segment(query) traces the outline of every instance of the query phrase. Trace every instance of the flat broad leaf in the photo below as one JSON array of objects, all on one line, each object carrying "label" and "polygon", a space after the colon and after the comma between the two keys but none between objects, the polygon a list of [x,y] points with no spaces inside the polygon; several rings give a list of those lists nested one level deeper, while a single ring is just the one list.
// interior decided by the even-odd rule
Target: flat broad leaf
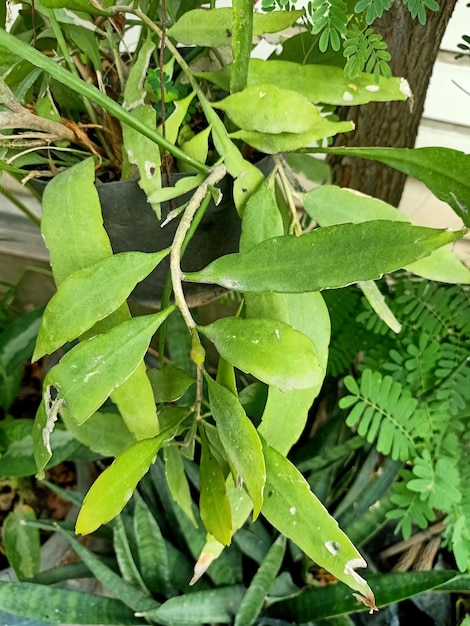
[{"label": "flat broad leaf", "polygon": [[305,147],[314,142],[341,133],[349,132],[354,130],[354,123],[350,121],[343,121],[337,122],[329,121],[328,118],[319,115],[311,128],[304,132],[295,133],[282,131],[277,134],[269,134],[265,132],[258,132],[254,130],[241,130],[230,134],[231,138],[241,140],[257,150],[266,154],[275,154],[279,152],[289,152]]},{"label": "flat broad leaf", "polygon": [[178,426],[177,425],[167,429],[154,438],[137,442],[125,451],[103,472],[99,476],[86,495],[76,523],[76,534],[88,534],[93,532],[103,524],[107,523],[120,513],[131,497],[138,483],[147,472],[154,461],[159,450],[164,443],[174,437]]},{"label": "flat broad leaf", "polygon": [[100,407],[114,389],[123,383],[137,367],[146,352],[150,340],[160,325],[172,311],[174,307],[169,307],[160,313],[134,318],[114,327],[106,333],[99,335],[79,344],[66,354],[56,366],[50,370],[46,377],[46,384],[50,387],[57,389],[60,397],[64,404],[62,410],[68,412],[78,424],[83,423]]},{"label": "flat broad leaf", "polygon": [[[46,354],[50,354],[64,344],[78,337],[88,330],[98,321],[104,318],[118,308],[128,297],[137,283],[144,279],[159,263],[169,253],[169,249],[152,254],[141,252],[125,252],[105,258],[91,266],[72,273],[60,284],[57,292],[53,295],[46,308],[37,341],[33,361]],[[102,298],[104,292],[107,298]]]},{"label": "flat broad leaf", "polygon": [[359,593],[355,596],[373,610],[375,606],[374,594],[366,582],[355,570],[368,565],[346,535],[340,529],[336,521],[311,491],[307,482],[296,468],[282,455],[263,442],[267,473],[266,484],[262,513],[273,526],[299,546],[309,557]]},{"label": "flat broad leaf", "polygon": [[[196,9],[184,13],[180,18],[168,31],[169,36],[173,37],[179,42],[188,45],[210,46],[211,47],[230,46],[232,41],[232,7],[222,7],[208,10]],[[269,33],[279,32],[295,23],[303,14],[303,10],[277,11],[265,14],[255,13],[253,17],[253,34],[257,36]]]},{"label": "flat broad leaf", "polygon": [[219,541],[225,545],[230,545],[232,533],[231,524],[232,519],[231,514],[230,504],[227,496],[225,480],[222,470],[211,450],[206,435],[202,429],[201,437],[200,480],[200,499],[199,503],[201,518],[207,531],[211,534]]},{"label": "flat broad leaf", "polygon": [[438,199],[448,203],[462,220],[466,227],[470,227],[470,186],[468,175],[470,164],[470,155],[453,149],[440,147],[425,147],[416,149],[393,148],[345,148],[321,149],[317,151],[348,156],[352,156],[379,161],[424,183]]},{"label": "flat broad leaf", "polygon": [[29,505],[23,504],[18,504],[13,511],[8,514],[4,520],[2,532],[3,544],[9,563],[14,570],[19,580],[24,580],[32,577],[39,572],[40,564],[40,538],[38,529],[27,525],[27,522],[36,520],[36,516],[33,509]]},{"label": "flat broad leaf", "polygon": [[149,195],[148,202],[165,202],[174,199],[195,189],[204,182],[205,176],[197,173],[196,175],[182,178],[176,182],[175,186],[171,187],[163,187]]},{"label": "flat broad leaf", "polygon": [[156,403],[161,403],[174,402],[182,397],[191,385],[195,383],[195,379],[186,373],[185,371],[170,364],[164,364],[162,368],[153,368],[148,371],[148,376],[152,386]]},{"label": "flat broad leaf", "polygon": [[312,341],[305,335],[282,322],[266,319],[221,318],[209,325],[198,328],[199,332],[209,338],[223,358],[246,373],[250,373],[263,382],[277,386],[282,390],[310,388],[317,382],[320,375],[315,347]]},{"label": "flat broad leaf", "polygon": [[233,254],[221,257],[199,272],[187,273],[183,278],[191,282],[215,283],[237,291],[298,293],[345,286],[358,281],[379,279],[384,273],[392,272],[429,254],[434,250],[461,237],[465,233],[461,231],[451,232],[414,226],[406,223],[379,220],[356,224],[343,224],[317,229],[298,237],[289,235],[270,239],[262,242],[244,254]]},{"label": "flat broad leaf", "polygon": [[[295,91],[303,95],[312,102],[348,106],[363,104],[374,101],[383,101],[406,100],[411,94],[409,86],[406,80],[394,77],[387,79],[383,77],[379,77],[379,83],[375,83],[373,75],[361,74],[352,80],[344,75],[343,68],[331,65],[305,64],[295,63],[290,61],[251,59],[249,67],[248,80],[248,86],[270,83],[281,88]],[[229,92],[230,69],[229,65],[214,73],[209,72],[197,74],[212,82]]]},{"label": "flat broad leaf", "polygon": [[262,507],[265,479],[265,466],[260,439],[253,424],[246,415],[237,398],[227,389],[206,376],[209,393],[210,407],[217,426],[219,436],[230,462],[243,480],[253,503],[255,519],[258,515]]},{"label": "flat broad leaf", "polygon": [[[335,224],[349,222],[358,223],[373,220],[391,220],[412,223],[410,219],[394,207],[380,200],[350,190],[328,185],[324,185],[305,194],[303,204],[306,212],[322,226],[329,226]],[[464,266],[452,252],[451,246],[444,246],[432,252],[429,256],[404,267],[408,270],[427,279],[451,283],[470,284],[470,270]]]},{"label": "flat broad leaf", "polygon": [[[311,129],[321,116],[318,110],[308,99],[292,90],[280,89],[274,85],[263,84],[249,87],[224,99],[213,104],[214,107],[223,110],[234,124],[244,130],[275,134],[280,133],[305,133]],[[292,115],[293,110],[296,114]]]}]

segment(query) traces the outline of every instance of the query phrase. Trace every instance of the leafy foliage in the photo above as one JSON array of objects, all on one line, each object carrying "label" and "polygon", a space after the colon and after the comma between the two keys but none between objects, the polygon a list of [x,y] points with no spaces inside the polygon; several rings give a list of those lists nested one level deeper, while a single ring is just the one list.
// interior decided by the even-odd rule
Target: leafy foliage
[{"label": "leafy foliage", "polygon": [[375,443],[377,450],[405,462],[408,466],[400,474],[400,480],[394,483],[391,499],[394,506],[387,514],[388,519],[397,520],[397,529],[406,537],[410,536],[413,525],[424,528],[439,515],[444,514],[447,527],[445,537],[449,546],[453,549],[458,566],[463,571],[469,566],[470,544],[467,532],[470,505],[468,483],[469,463],[468,410],[470,394],[468,382],[470,376],[469,291],[467,287],[411,279],[407,274],[396,274],[393,280],[381,285],[391,309],[403,326],[401,334],[393,335],[371,310],[360,311],[359,305],[355,318],[359,328],[364,325],[376,338],[375,346],[369,335],[358,349],[364,351],[356,366],[357,379],[347,375],[344,382],[350,394],[340,399],[340,407],[348,410],[346,424],[356,429],[358,434]]},{"label": "leafy foliage", "polygon": [[347,9],[346,3],[342,0],[312,0],[308,5],[307,10],[308,18],[311,25],[311,31],[313,35],[320,34],[319,43],[320,51],[325,52],[330,45],[333,50],[338,51],[341,47],[341,39],[346,33],[346,27],[348,22]]},{"label": "leafy foliage", "polygon": [[381,35],[374,32],[372,28],[361,30],[357,24],[352,24],[347,31],[344,43],[343,54],[347,60],[344,70],[345,75],[353,79],[362,72],[372,73],[377,83],[381,74],[386,77],[391,77],[391,69],[387,62],[391,60],[391,56],[387,49],[387,44],[383,40]]}]

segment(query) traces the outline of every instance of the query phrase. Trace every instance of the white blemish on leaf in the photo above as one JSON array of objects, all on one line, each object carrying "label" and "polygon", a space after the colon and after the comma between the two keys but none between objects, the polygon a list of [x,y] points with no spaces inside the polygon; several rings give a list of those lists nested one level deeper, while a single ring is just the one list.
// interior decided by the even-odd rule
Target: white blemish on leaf
[{"label": "white blemish on leaf", "polygon": [[66,406],[66,401],[62,398],[59,397],[59,392],[58,388],[52,385],[48,385],[44,394],[45,408],[47,419],[44,427],[42,433],[43,442],[49,454],[52,454],[50,443],[50,437],[54,428],[55,423],[57,420],[61,409]]},{"label": "white blemish on leaf", "polygon": [[260,91],[259,96],[260,98],[264,98],[266,96],[266,92],[264,92]]},{"label": "white blemish on leaf", "polygon": [[358,91],[358,89],[357,85],[350,83],[352,84],[348,84],[348,87],[353,91]]},{"label": "white blemish on leaf", "polygon": [[295,508],[294,506],[290,508],[289,511],[291,515],[295,515],[297,511],[296,510],[296,506]]},{"label": "white blemish on leaf", "polygon": [[325,546],[328,551],[335,556],[340,552],[341,548],[339,543],[335,541],[331,540],[326,542],[325,541]]},{"label": "white blemish on leaf", "polygon": [[347,91],[346,90],[343,94],[343,100],[347,102],[350,102],[354,100],[354,95]]},{"label": "white blemish on leaf", "polygon": [[85,376],[84,381],[85,384],[94,376],[98,374],[99,374],[99,370],[95,370],[90,372]]},{"label": "white blemish on leaf", "polygon": [[278,339],[280,339],[280,334],[279,329],[275,329],[275,331],[274,331],[277,338]]},{"label": "white blemish on leaf", "polygon": [[412,98],[413,94],[412,95],[412,91],[408,82],[405,78],[401,78],[400,81],[400,92],[404,94],[407,98]]},{"label": "white blemish on leaf", "polygon": [[155,162],[145,161],[144,168],[145,166],[145,173],[148,180],[150,180],[154,178],[157,172],[157,168]]},{"label": "white blemish on leaf", "polygon": [[95,32],[97,29],[93,22],[89,20],[85,20],[78,17],[77,14],[71,11],[64,7],[63,11],[67,17],[71,18],[73,24],[92,31]]},{"label": "white blemish on leaf", "polygon": [[376,84],[366,85],[365,89],[370,92],[377,92],[380,90],[380,86]]}]

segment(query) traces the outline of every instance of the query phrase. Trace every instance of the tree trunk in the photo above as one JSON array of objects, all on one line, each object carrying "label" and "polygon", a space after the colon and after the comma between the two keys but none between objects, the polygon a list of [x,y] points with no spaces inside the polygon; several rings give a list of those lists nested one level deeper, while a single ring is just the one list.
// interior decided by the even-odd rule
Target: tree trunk
[{"label": "tree trunk", "polygon": [[[406,6],[399,0],[395,0],[390,11],[374,24],[376,31],[382,34],[392,56],[391,66],[393,74],[407,78],[413,93],[413,100],[405,102],[373,103],[356,107],[340,107],[339,114],[341,119],[353,120],[356,131],[335,137],[334,146],[390,147],[413,148],[424,107],[424,103],[433,68],[446,27],[457,0],[441,0],[439,12],[427,12],[427,22],[424,27],[416,19],[412,19]],[[383,200],[398,207],[407,176],[382,164],[357,158],[329,156],[328,161],[332,169],[334,183],[344,187],[350,187]]]}]

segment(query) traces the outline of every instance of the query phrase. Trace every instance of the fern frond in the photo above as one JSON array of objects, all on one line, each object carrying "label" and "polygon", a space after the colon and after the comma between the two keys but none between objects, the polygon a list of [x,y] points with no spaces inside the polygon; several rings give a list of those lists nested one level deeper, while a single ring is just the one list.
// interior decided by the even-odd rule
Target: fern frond
[{"label": "fern frond", "polygon": [[422,500],[418,494],[408,489],[408,482],[413,478],[413,474],[407,470],[401,470],[400,475],[403,480],[394,484],[391,499],[396,508],[386,513],[386,518],[392,520],[398,520],[395,533],[401,532],[404,538],[407,539],[411,536],[412,528],[415,525],[422,529],[426,528],[429,522],[435,521],[435,513],[426,501]]},{"label": "fern frond", "polygon": [[438,387],[436,391],[436,399],[447,402],[450,411],[453,415],[457,415],[465,408],[467,403],[470,399],[470,357],[469,344],[460,342],[459,338],[455,338],[450,335],[448,343],[442,344],[440,358],[437,364],[435,375],[438,380]]},{"label": "fern frond", "polygon": [[372,24],[376,19],[382,17],[384,11],[388,11],[390,8],[393,0],[359,0],[356,5],[354,9],[355,13],[365,13],[365,20],[368,25]]},{"label": "fern frond", "polygon": [[406,351],[409,357],[404,360],[404,367],[407,373],[406,377],[406,381],[409,385],[411,391],[419,394],[423,394],[434,386],[435,382],[435,378],[434,374],[441,351],[441,345],[434,339],[425,334],[421,334],[418,341],[418,345],[412,344],[407,346]]},{"label": "fern frond", "polygon": [[414,477],[408,481],[407,486],[409,490],[420,494],[421,500],[426,500],[431,508],[447,512],[453,507],[451,506],[461,501],[460,480],[459,472],[457,468],[457,459],[448,457],[441,456],[436,460],[431,457],[431,453],[428,449],[424,449],[421,456],[417,456],[414,460],[412,472]]},{"label": "fern frond", "polygon": [[[368,28],[364,31],[356,24],[351,24],[346,31],[346,36],[343,48],[343,54],[347,60],[344,72],[347,77],[353,79],[364,71],[368,73],[374,74],[374,80],[378,83],[380,74],[387,78],[391,78],[391,69],[388,63],[391,59],[391,56],[387,49],[387,45],[380,34],[374,32],[373,28]],[[375,4],[375,0],[372,0],[371,5]]]},{"label": "fern frond", "polygon": [[335,51],[340,50],[342,37],[346,34],[346,29],[349,19],[347,13],[347,4],[342,0],[312,0],[307,7],[307,18],[311,25],[311,30],[312,34],[320,34],[319,45],[320,52],[325,52],[329,46]]},{"label": "fern frond", "polygon": [[395,460],[408,461],[415,453],[415,438],[425,418],[423,411],[417,410],[417,400],[411,396],[410,392],[396,382],[389,376],[384,376],[379,372],[364,370],[360,379],[360,388],[352,376],[347,376],[344,381],[346,388],[353,394],[340,399],[339,406],[344,409],[353,407],[346,420],[346,424],[351,427],[357,425],[357,433],[365,438],[370,443],[376,441],[377,450],[385,455],[389,455]]},{"label": "fern frond", "polygon": [[426,9],[433,11],[439,11],[439,5],[436,0],[403,0],[403,4],[407,5],[411,15],[414,20],[417,16],[419,21],[423,26],[426,24]]}]

